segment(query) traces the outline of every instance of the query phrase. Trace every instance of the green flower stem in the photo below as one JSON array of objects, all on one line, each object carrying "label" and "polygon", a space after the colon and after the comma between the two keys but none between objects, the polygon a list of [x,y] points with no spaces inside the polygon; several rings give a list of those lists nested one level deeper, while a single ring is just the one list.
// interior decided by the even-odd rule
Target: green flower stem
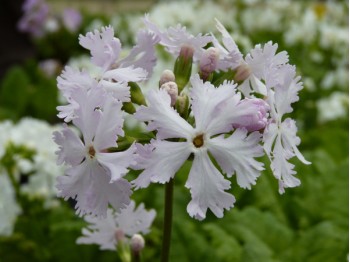
[{"label": "green flower stem", "polygon": [[169,260],[171,241],[172,222],[173,204],[173,192],[174,182],[172,178],[171,178],[169,182],[165,184],[165,201],[164,214],[163,235],[162,251],[161,256],[161,262],[168,262]]},{"label": "green flower stem", "polygon": [[141,256],[141,252],[130,252],[132,253],[131,262],[140,262],[142,261]]}]

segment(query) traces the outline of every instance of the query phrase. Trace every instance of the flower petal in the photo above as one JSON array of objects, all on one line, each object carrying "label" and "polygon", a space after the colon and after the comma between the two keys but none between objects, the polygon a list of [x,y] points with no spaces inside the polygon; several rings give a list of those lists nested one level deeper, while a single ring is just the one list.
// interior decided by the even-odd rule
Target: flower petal
[{"label": "flower petal", "polygon": [[254,159],[255,157],[259,157],[263,155],[263,150],[259,143],[261,139],[261,135],[259,132],[255,132],[248,135],[246,129],[237,129],[230,137],[226,138],[223,136],[216,137],[208,141],[208,147],[210,152],[214,157],[224,172],[230,177],[235,173],[237,177],[237,182],[241,188],[251,189],[251,185],[255,185],[257,177],[260,177],[260,171],[264,170],[263,164]]},{"label": "flower petal", "polygon": [[109,169],[111,178],[109,183],[112,183],[116,181],[124,176],[129,172],[128,167],[134,164],[135,164],[134,158],[136,157],[134,155],[135,151],[135,147],[132,145],[130,148],[124,151],[111,153],[96,153],[96,158],[99,163],[103,166]]},{"label": "flower petal", "polygon": [[237,105],[240,100],[241,96],[236,93],[236,85],[230,82],[226,82],[217,88],[216,88],[209,82],[204,82],[200,79],[198,74],[191,78],[192,89],[191,92],[192,108],[196,123],[196,130],[205,131],[209,137],[213,135],[225,132],[232,130],[232,121],[229,119],[235,114],[231,109]]},{"label": "flower petal", "polygon": [[149,211],[145,210],[143,202],[135,210],[135,202],[131,201],[129,205],[125,208],[120,211],[116,218],[119,228],[121,228],[125,234],[131,237],[132,236],[137,233],[141,233],[145,234],[149,232],[149,229],[157,213],[153,209]]},{"label": "flower petal", "polygon": [[78,135],[65,125],[64,124],[64,128],[61,132],[57,131],[53,132],[53,138],[55,142],[59,147],[59,150],[55,152],[58,155],[57,164],[61,164],[65,163],[73,166],[78,165],[82,162],[84,158],[86,153],[85,151],[85,147]]},{"label": "flower petal", "polygon": [[113,27],[110,26],[106,27],[102,27],[101,31],[96,30],[93,32],[89,32],[85,35],[87,36],[79,35],[79,44],[85,48],[90,50],[92,57],[92,62],[96,65],[100,67],[105,71],[114,63],[115,63],[119,56],[121,49],[121,45],[120,40],[114,37],[114,32]]},{"label": "flower petal", "polygon": [[[144,156],[144,160],[143,159],[144,166],[138,166],[145,170],[132,182],[136,187],[136,189],[140,188],[144,188],[148,186],[151,182],[165,183],[169,181],[183,164],[189,156],[191,152],[191,148],[188,142],[171,142],[165,141],[155,140],[151,142],[154,149],[148,157]],[[149,161],[145,161],[146,159]]]},{"label": "flower petal", "polygon": [[193,127],[187,122],[170,106],[171,98],[168,93],[164,90],[151,90],[147,96],[148,100],[148,107],[141,106],[136,113],[135,116],[138,120],[145,121],[149,122],[147,128],[149,131],[154,130],[158,130],[157,138],[161,139],[174,138],[190,138],[193,132]]},{"label": "flower petal", "polygon": [[234,196],[224,191],[230,188],[230,182],[224,178],[220,172],[215,167],[209,158],[207,152],[203,151],[197,151],[195,156],[186,186],[191,191],[192,199],[188,205],[187,210],[190,216],[202,221],[206,217],[206,213],[208,208],[219,218],[223,217],[223,213],[224,209],[230,209],[234,205],[235,200]]}]

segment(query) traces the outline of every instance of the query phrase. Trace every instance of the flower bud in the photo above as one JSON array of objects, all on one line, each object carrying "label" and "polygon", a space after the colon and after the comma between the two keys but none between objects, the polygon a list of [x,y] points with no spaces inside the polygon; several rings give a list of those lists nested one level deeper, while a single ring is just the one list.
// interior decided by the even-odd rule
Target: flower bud
[{"label": "flower bud", "polygon": [[235,71],[236,71],[234,78],[235,82],[242,82],[248,78],[251,74],[251,70],[248,64],[242,63],[237,67]]},{"label": "flower bud", "polygon": [[159,87],[160,87],[164,84],[168,82],[175,82],[175,77],[174,73],[170,70],[166,69],[168,70],[164,70],[161,76],[159,83]]},{"label": "flower bud", "polygon": [[189,112],[189,99],[187,95],[182,95],[177,97],[175,108],[182,118],[187,119]]},{"label": "flower bud", "polygon": [[137,83],[133,82],[129,82],[128,84],[130,88],[131,99],[131,103],[132,102],[138,105],[146,105],[146,101],[140,87],[139,87]]},{"label": "flower bud", "polygon": [[125,238],[125,234],[124,234],[123,230],[122,230],[118,228],[119,229],[116,229],[114,234],[115,238],[117,241],[118,242],[123,242]]},{"label": "flower bud", "polygon": [[130,244],[132,252],[135,253],[139,254],[144,248],[145,244],[145,241],[143,237],[139,234],[134,234],[131,239],[131,243]]},{"label": "flower bud", "polygon": [[184,45],[181,49],[180,53],[177,59],[176,60],[174,67],[174,73],[176,82],[178,86],[179,92],[180,93],[187,84],[188,83],[191,76],[192,67],[194,50],[192,46]]},{"label": "flower bud", "polygon": [[248,99],[245,99],[240,102],[240,106],[242,106],[248,108],[253,108],[253,110],[248,110],[253,113],[242,116],[241,117],[237,122],[233,124],[234,129],[235,128],[244,128],[248,130],[249,132],[256,131],[263,129],[264,129],[267,124],[268,120],[267,119],[267,115],[269,110],[269,106],[264,100],[255,98],[250,99],[246,98]]},{"label": "flower bud", "polygon": [[211,73],[216,70],[219,58],[219,54],[218,49],[214,47],[210,47],[204,51],[204,53],[200,60],[199,66],[200,68],[200,75],[203,80],[206,81]]},{"label": "flower bud", "polygon": [[183,45],[181,48],[179,56],[180,57],[185,60],[189,60],[190,59],[192,60],[194,53],[194,48],[192,46],[188,45]]},{"label": "flower bud", "polygon": [[160,88],[167,91],[171,98],[171,106],[174,106],[176,102],[178,95],[178,87],[176,83],[174,82],[165,82]]}]

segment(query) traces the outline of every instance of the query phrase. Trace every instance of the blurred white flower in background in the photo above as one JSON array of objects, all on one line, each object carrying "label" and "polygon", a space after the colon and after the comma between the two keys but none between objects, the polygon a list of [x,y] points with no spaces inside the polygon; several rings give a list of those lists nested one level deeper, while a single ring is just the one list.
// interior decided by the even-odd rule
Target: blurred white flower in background
[{"label": "blurred white flower in background", "polygon": [[346,117],[348,109],[349,101],[348,94],[343,92],[334,92],[329,96],[331,97],[321,99],[317,102],[317,106],[319,113],[318,117],[321,123],[337,119]]},{"label": "blurred white flower in background", "polygon": [[0,236],[9,236],[12,234],[15,221],[17,217],[21,211],[20,207],[17,205],[15,195],[14,189],[12,188],[11,183],[8,176],[4,170],[0,169]]}]

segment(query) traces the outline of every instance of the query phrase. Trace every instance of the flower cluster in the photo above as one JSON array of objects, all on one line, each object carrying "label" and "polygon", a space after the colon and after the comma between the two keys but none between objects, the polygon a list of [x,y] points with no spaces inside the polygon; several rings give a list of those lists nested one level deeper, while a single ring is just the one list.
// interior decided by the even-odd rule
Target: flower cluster
[{"label": "flower cluster", "polygon": [[[298,149],[300,142],[295,121],[285,115],[293,111],[292,104],[299,99],[298,92],[303,88],[294,66],[289,64],[287,52],[277,52],[277,45],[271,42],[255,46],[245,57],[222,24],[217,20],[217,28],[222,37],[218,39],[213,34],[193,35],[180,25],[164,30],[160,29],[146,16],[144,20],[146,29],[139,32],[137,44],[125,58],[121,58],[121,43],[110,26],[80,36],[80,44],[91,52],[91,62],[99,69],[94,77],[87,72],[67,67],[58,79],[58,87],[69,103],[58,108],[60,117],[67,122],[71,122],[82,132],[83,140],[66,126],[62,131],[54,133],[54,139],[59,146],[58,163],[70,165],[65,175],[58,178],[58,188],[60,197],[77,199],[76,208],[78,213],[105,217],[111,215],[107,209],[109,204],[118,212],[130,203],[131,188],[145,188],[151,183],[166,183],[175,178],[176,173],[187,160],[193,163],[185,186],[190,189],[192,198],[186,209],[190,216],[200,220],[205,219],[208,208],[218,217],[223,217],[224,210],[233,207],[236,198],[228,191],[232,183],[227,179],[235,175],[237,183],[241,188],[250,189],[265,168],[258,158],[266,154],[271,162],[271,168],[279,183],[279,190],[282,194],[285,188],[298,186],[301,182],[295,176],[294,165],[288,161],[295,156],[304,163],[309,165]],[[173,71],[167,70],[159,77],[159,88],[150,91],[144,100],[139,84],[148,79],[156,63],[155,44],[160,45],[176,59]],[[151,139],[139,144],[137,140],[126,136],[123,127],[123,118],[127,112],[134,114],[135,118],[144,123]],[[125,177],[130,169],[141,170],[140,175],[130,183]],[[136,141],[125,148],[120,146],[123,136],[125,141]],[[192,73],[192,64],[198,64],[199,72]]]}]

